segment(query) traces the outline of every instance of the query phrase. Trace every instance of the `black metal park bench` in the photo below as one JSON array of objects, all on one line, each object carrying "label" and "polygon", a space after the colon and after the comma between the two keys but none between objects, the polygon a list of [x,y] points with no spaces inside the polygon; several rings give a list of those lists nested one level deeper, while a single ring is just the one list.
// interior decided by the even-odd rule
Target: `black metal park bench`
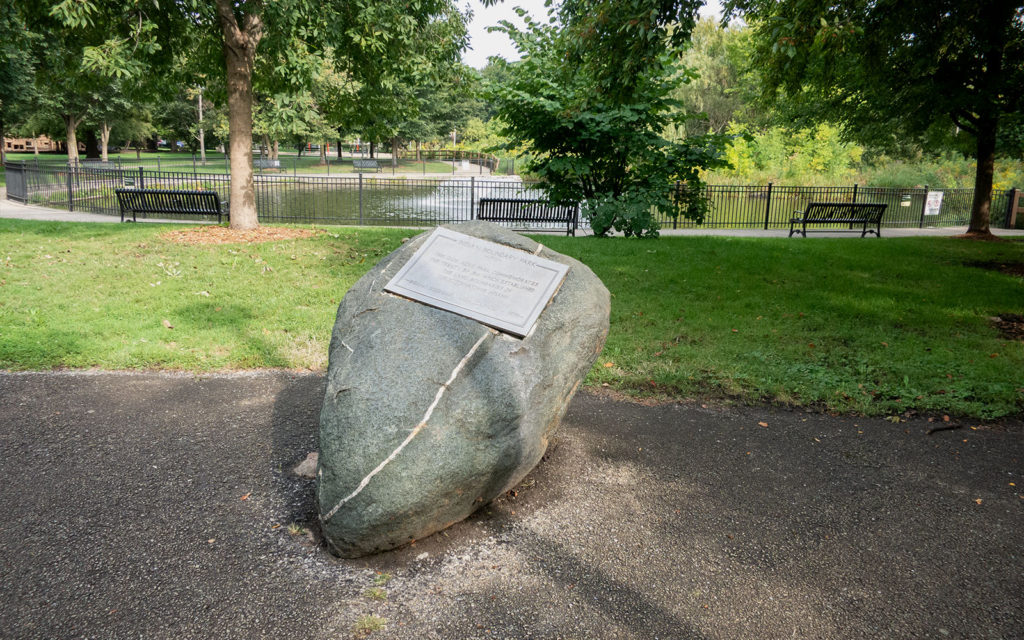
[{"label": "black metal park bench", "polygon": [[524,199],[480,198],[477,219],[496,222],[523,223],[557,223],[566,225],[566,234],[575,236],[575,232],[578,226],[579,206],[554,206],[544,200]]},{"label": "black metal park bench", "polygon": [[219,224],[222,216],[226,217],[230,214],[224,210],[218,194],[214,191],[201,191],[158,189],[117,189],[116,191],[122,222],[124,222],[126,213],[130,213],[133,221],[137,221],[136,214],[159,214],[216,215]]},{"label": "black metal park bench", "polygon": [[[834,225],[849,224],[849,229],[856,231],[853,225],[862,224],[861,237],[865,237],[869,233],[873,233],[880,238],[880,228],[881,220],[887,207],[887,204],[859,203],[820,202],[813,202],[808,204],[804,211],[796,211],[795,216],[790,219],[790,227],[789,238],[795,233],[800,233],[806,238],[808,224],[829,224]],[[801,225],[800,229],[794,228],[797,224]]]},{"label": "black metal park bench", "polygon": [[372,170],[379,173],[382,172],[381,164],[375,159],[369,159],[353,158],[353,169],[358,172],[364,170]]}]

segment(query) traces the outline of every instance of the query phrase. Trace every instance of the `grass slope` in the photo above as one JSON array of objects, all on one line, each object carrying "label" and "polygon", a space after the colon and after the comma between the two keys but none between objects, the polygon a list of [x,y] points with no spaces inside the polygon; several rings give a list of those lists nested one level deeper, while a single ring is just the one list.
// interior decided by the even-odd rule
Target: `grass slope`
[{"label": "grass slope", "polygon": [[[664,238],[655,242],[544,237],[539,240],[590,265],[612,292],[612,327],[604,353],[587,380],[635,394],[669,397],[722,397],[823,406],[836,410],[889,415],[912,409],[991,418],[1020,412],[1024,404],[1024,343],[1001,338],[989,318],[1007,312],[1024,314],[1024,284],[1020,278],[973,266],[976,262],[1024,262],[1024,244],[988,244],[949,239],[811,239]],[[154,225],[82,225],[0,220],[0,368],[165,368],[197,371],[259,367],[323,368],[336,306],[347,288],[413,230],[331,228],[314,238],[249,245],[182,246],[159,237],[167,228]]]}]

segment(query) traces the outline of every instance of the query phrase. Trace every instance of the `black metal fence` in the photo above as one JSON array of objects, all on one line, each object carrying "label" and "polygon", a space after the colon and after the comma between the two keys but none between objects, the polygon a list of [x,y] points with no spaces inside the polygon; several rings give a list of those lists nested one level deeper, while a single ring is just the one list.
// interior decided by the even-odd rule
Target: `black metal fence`
[{"label": "black metal fence", "polygon": [[[256,206],[261,222],[323,223],[404,226],[430,226],[473,219],[480,197],[539,199],[545,196],[535,184],[514,179],[378,177],[362,174],[345,176],[255,175]],[[882,225],[887,228],[966,225],[970,217],[973,189],[958,189],[773,186],[706,186],[710,210],[701,226],[712,228],[787,229],[793,212],[815,201],[877,203],[888,204]],[[112,215],[119,215],[115,192],[119,188],[160,188],[216,191],[224,201],[229,197],[229,175],[179,171],[154,171],[143,168],[81,166],[77,167],[8,163],[6,169],[8,198],[29,204]],[[1005,227],[1014,194],[1013,190],[993,193],[991,226]],[[694,221],[655,213],[662,228],[695,228]],[[939,193],[942,201],[934,210],[925,205]]]}]

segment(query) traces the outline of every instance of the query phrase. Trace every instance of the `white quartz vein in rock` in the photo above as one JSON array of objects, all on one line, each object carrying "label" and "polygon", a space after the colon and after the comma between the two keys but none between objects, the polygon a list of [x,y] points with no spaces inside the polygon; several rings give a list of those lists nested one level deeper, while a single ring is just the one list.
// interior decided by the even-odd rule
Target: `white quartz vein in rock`
[{"label": "white quartz vein in rock", "polygon": [[452,371],[448,379],[438,390],[433,401],[417,425],[411,431],[404,441],[383,461],[361,480],[358,486],[353,492],[338,503],[326,514],[321,517],[321,521],[325,523],[333,517],[342,506],[357,496],[369,483],[374,476],[384,469],[386,465],[396,458],[401,452],[426,425],[445,392],[450,386],[470,359],[492,332],[488,331],[478,340]]}]

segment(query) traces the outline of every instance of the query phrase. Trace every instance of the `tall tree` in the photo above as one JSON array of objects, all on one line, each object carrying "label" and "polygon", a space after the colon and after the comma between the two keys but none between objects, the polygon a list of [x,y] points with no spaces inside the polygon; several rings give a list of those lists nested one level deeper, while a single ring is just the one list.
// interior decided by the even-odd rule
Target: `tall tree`
[{"label": "tall tree", "polygon": [[[253,91],[253,74],[262,73],[266,86],[289,85],[299,88],[315,75],[319,66],[308,52],[330,51],[335,58],[338,69],[367,86],[387,89],[402,72],[424,61],[418,44],[422,35],[436,21],[455,25],[439,39],[432,41],[428,54],[431,58],[455,60],[465,44],[465,26],[461,16],[450,0],[420,0],[412,4],[402,0],[382,0],[328,1],[298,0],[279,2],[216,0],[216,23],[219,27],[226,73],[231,155],[231,226],[244,229],[257,226],[251,159]],[[192,8],[201,18],[206,10],[205,3],[192,0]]]},{"label": "tall tree", "polygon": [[[79,60],[83,72],[109,76],[164,78],[163,73],[144,73],[149,65],[161,63],[166,71],[172,60],[185,60],[194,70],[204,72],[211,81],[205,86],[215,94],[214,79],[223,81],[230,133],[231,177],[230,216],[232,228],[248,229],[257,226],[252,166],[253,90],[255,80],[269,94],[297,92],[307,85],[317,68],[316,54],[331,50],[340,70],[368,85],[387,86],[394,71],[418,64],[422,55],[415,45],[431,22],[442,20],[458,26],[428,48],[431,56],[455,60],[465,44],[465,25],[451,0],[286,0],[270,2],[263,0],[182,0],[169,4],[132,0],[15,0],[24,13],[55,22],[53,32],[68,51],[76,47],[81,53],[65,60]],[[69,64],[61,72],[62,79],[87,76],[72,73]]]},{"label": "tall tree", "polygon": [[725,3],[728,13],[741,14],[751,23],[756,43],[753,64],[762,70],[769,90],[803,95],[818,106],[823,118],[844,122],[847,132],[869,144],[894,132],[911,137],[925,136],[941,121],[973,135],[977,168],[969,234],[990,236],[990,214],[995,156],[1001,121],[1020,118],[1024,97],[1024,6],[1017,0],[729,0]]},{"label": "tall tree", "polygon": [[25,115],[25,107],[30,102],[33,90],[34,72],[23,21],[10,4],[3,3],[0,7],[0,167],[6,159],[3,141],[6,131],[16,118]]},{"label": "tall tree", "polygon": [[[490,87],[510,150],[526,144],[534,155],[533,168],[555,204],[582,203],[594,234],[605,235],[614,229],[628,236],[657,236],[660,228],[651,211],[702,220],[707,207],[698,170],[719,165],[724,138],[715,134],[668,141],[663,134],[669,127],[683,128],[688,117],[670,94],[692,74],[678,66],[679,51],[674,44],[684,39],[693,25],[692,3],[665,3],[658,0],[639,0],[629,3],[606,0],[566,0],[559,15],[563,25],[538,23],[519,11],[527,26],[522,31],[506,21],[502,28],[519,48],[524,60],[509,67],[505,83]],[[686,183],[687,189],[676,189],[677,180]]]}]

